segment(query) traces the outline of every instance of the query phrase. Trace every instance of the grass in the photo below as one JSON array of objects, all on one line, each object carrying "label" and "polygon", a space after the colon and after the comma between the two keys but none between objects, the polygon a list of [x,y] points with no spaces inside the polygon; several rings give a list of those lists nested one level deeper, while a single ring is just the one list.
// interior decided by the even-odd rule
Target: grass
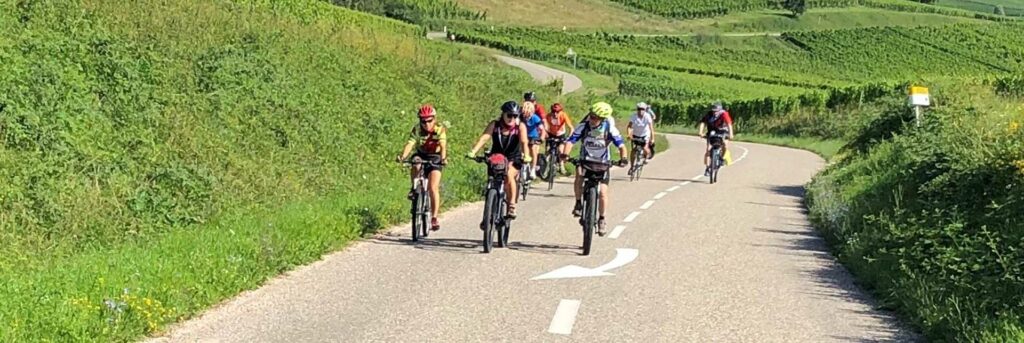
[{"label": "grass", "polygon": [[[150,3],[94,0],[0,3],[0,112],[0,181],[0,203],[0,342],[67,341],[128,341],[158,333],[169,323],[185,319],[298,265],[306,264],[364,234],[405,220],[407,172],[391,162],[416,120],[409,115],[421,102],[436,103],[440,120],[450,122],[451,154],[464,153],[482,127],[503,99],[520,97],[523,89],[536,88],[542,97],[550,97],[553,90],[537,86],[526,76],[471,48],[421,39],[421,28],[334,7],[318,0],[278,2],[243,0],[203,2],[172,0]],[[447,168],[442,195],[446,206],[477,198],[483,171],[471,163],[454,163]]]}]

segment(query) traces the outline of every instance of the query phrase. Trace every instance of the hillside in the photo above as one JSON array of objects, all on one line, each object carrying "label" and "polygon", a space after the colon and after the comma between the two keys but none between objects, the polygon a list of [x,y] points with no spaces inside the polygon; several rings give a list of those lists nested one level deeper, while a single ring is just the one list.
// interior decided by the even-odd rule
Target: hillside
[{"label": "hillside", "polygon": [[[414,120],[410,115],[421,102],[436,103],[442,121],[452,122],[452,151],[463,151],[497,104],[535,86],[527,77],[472,50],[424,40],[422,28],[313,1],[188,1],[139,2],[79,0],[71,1],[0,2],[0,181],[0,287],[0,341],[127,341],[162,328],[295,266],[307,263],[359,236],[404,218],[406,171],[390,162],[399,151]],[[446,184],[445,197],[449,205],[473,196],[478,179],[464,177]],[[471,165],[451,167],[452,175],[466,175]]]}]

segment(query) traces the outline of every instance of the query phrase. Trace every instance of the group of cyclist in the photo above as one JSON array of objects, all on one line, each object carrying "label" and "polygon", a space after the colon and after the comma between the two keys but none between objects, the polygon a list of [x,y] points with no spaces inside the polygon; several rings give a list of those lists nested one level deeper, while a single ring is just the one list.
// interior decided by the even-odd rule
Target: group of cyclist
[{"label": "group of cyclist", "polygon": [[[516,211],[519,173],[524,172],[527,179],[536,178],[538,157],[543,141],[559,142],[559,173],[566,174],[564,164],[575,144],[581,144],[579,162],[624,166],[630,163],[624,140],[614,122],[612,106],[604,101],[591,104],[587,116],[575,126],[562,105],[558,103],[552,105],[549,112],[539,103],[534,92],[526,92],[522,102],[508,101],[502,104],[500,116],[489,123],[466,156],[472,158],[490,141],[488,155],[503,154],[510,162],[505,181],[505,190],[508,207],[507,216],[513,220],[517,215]],[[415,179],[422,167],[428,179],[432,213],[431,230],[439,230],[438,213],[441,203],[439,188],[442,170],[447,161],[447,129],[436,120],[436,110],[431,104],[421,105],[418,111],[419,123],[410,130],[408,141],[397,161],[404,161],[412,155],[430,163],[412,165],[411,175]],[[634,146],[642,146],[644,153],[638,164],[654,157],[654,140],[656,115],[648,104],[640,102],[627,125],[627,133]],[[711,134],[726,134],[732,140],[732,118],[717,101],[701,121],[699,132],[701,137],[705,137],[705,128]],[[598,234],[602,236],[607,233],[604,215],[608,202],[608,185],[610,174],[606,171],[600,187]],[[572,214],[577,217],[582,215],[583,171],[577,167],[574,184],[575,202]],[[616,146],[620,159],[612,162],[610,146]],[[710,144],[708,144],[704,159],[705,166],[709,165]]]}]

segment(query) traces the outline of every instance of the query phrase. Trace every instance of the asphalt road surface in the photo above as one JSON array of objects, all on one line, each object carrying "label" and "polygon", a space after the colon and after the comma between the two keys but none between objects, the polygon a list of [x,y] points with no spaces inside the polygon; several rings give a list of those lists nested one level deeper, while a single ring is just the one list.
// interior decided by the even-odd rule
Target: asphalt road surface
[{"label": "asphalt road surface", "polygon": [[704,144],[693,137],[669,136],[672,149],[657,156],[646,168],[642,181],[629,182],[623,169],[615,169],[610,194],[613,203],[606,216],[612,235],[595,239],[594,253],[581,257],[582,230],[570,213],[573,204],[570,178],[560,179],[551,192],[539,185],[521,206],[511,234],[511,247],[481,254],[481,203],[470,204],[442,214],[442,229],[420,244],[411,243],[407,226],[398,227],[273,280],[260,289],[246,293],[176,327],[156,341],[191,342],[475,342],[479,341],[548,342],[829,342],[912,341],[918,338],[900,327],[889,314],[876,309],[871,299],[855,286],[850,275],[828,253],[822,239],[810,228],[801,204],[803,186],[824,163],[810,152],[755,144],[733,143],[736,163],[721,170],[720,182],[711,186],[701,175]]},{"label": "asphalt road surface", "polygon": [[563,83],[562,94],[566,94],[574,92],[582,87],[582,81],[575,75],[524,60],[506,56],[498,55],[494,55],[494,57],[509,65],[522,69],[531,75],[534,80],[542,84],[547,84],[556,79],[562,79]]}]

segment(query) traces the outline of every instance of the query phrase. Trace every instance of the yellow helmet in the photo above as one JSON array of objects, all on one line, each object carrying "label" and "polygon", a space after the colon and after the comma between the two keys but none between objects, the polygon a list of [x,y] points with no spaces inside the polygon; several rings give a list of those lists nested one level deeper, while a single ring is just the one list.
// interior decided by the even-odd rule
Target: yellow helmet
[{"label": "yellow helmet", "polygon": [[591,105],[590,112],[596,115],[601,118],[607,119],[612,116],[613,110],[611,105],[605,102],[598,102]]}]

